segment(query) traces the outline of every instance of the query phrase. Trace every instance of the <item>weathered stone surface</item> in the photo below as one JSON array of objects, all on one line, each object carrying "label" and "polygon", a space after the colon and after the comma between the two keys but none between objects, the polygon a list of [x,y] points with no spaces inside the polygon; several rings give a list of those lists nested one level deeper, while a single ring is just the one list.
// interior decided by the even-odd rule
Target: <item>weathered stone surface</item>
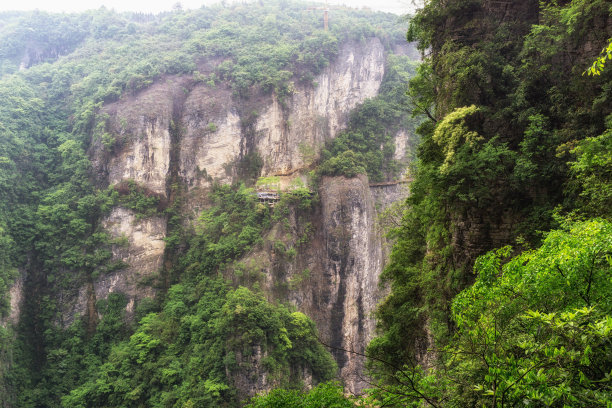
[{"label": "weathered stone surface", "polygon": [[338,132],[346,126],[350,111],[366,99],[376,96],[384,75],[384,49],[377,37],[367,41],[364,46],[357,43],[348,43],[343,45],[336,60],[321,74],[314,81],[317,85],[313,88],[301,87],[286,103],[288,108],[283,108],[278,100],[274,99],[271,105],[262,110],[256,124],[256,149],[264,160],[263,175],[284,174],[309,164],[309,152],[313,152],[316,158],[325,141],[336,136]]},{"label": "weathered stone surface", "polygon": [[24,271],[20,271],[19,275],[15,279],[9,288],[8,295],[10,300],[9,307],[9,312],[7,317],[0,320],[0,325],[5,326],[5,327],[10,324],[14,325],[18,323],[21,312],[21,308],[24,296],[24,290],[25,276]]},{"label": "weathered stone surface", "polygon": [[[249,102],[235,98],[225,84],[210,85],[196,82],[190,77],[167,77],[141,92],[104,107],[103,112],[109,115],[106,128],[117,141],[110,151],[97,140],[92,143],[92,158],[101,185],[116,184],[129,179],[171,201],[170,184],[179,182],[183,187],[183,214],[186,220],[206,204],[208,190],[213,182],[228,183],[239,179],[238,164],[247,154],[257,154],[263,161],[262,175],[280,175],[283,186],[305,174],[318,157],[325,142],[335,137],[347,124],[350,112],[365,99],[376,96],[384,75],[385,51],[379,39],[373,38],[360,42],[341,44],[338,57],[314,79],[314,86],[296,85],[296,92],[281,101],[274,96],[254,96]],[[246,285],[263,280],[263,288],[270,300],[287,300],[315,320],[324,341],[336,347],[362,352],[373,334],[374,324],[371,314],[379,298],[378,279],[383,267],[382,243],[377,231],[375,202],[366,177],[352,179],[323,178],[320,188],[320,206],[314,210],[309,223],[312,230],[309,242],[297,244],[307,227],[294,210],[289,218],[290,232],[279,226],[268,232],[267,243],[243,259],[248,271],[239,280],[229,272],[227,278]],[[133,212],[117,207],[102,223],[113,237],[125,237],[128,244],[124,247],[114,246],[113,256],[127,263],[129,267],[98,278],[92,283],[96,299],[103,299],[116,290],[128,296],[128,312],[139,299],[154,295],[153,287],[139,283],[156,275],[163,266],[167,222],[162,216],[138,220]],[[242,394],[246,396],[273,386],[258,363],[259,354],[253,353],[254,360],[244,362],[254,368],[231,377]],[[364,360],[351,353],[335,351],[341,376],[351,391],[360,391],[366,384],[361,378]],[[78,298],[70,315],[83,314],[92,297],[91,288],[84,284],[73,298]],[[395,138],[397,160],[405,161],[410,135],[400,132]],[[299,250],[296,258],[290,259],[275,252],[272,243],[279,240]],[[385,202],[396,199],[397,193],[388,193],[378,198]],[[313,377],[305,371],[304,380],[308,385]]]},{"label": "weathered stone surface", "polygon": [[[292,208],[286,220],[274,226],[266,236],[264,245],[241,260],[244,269],[239,280],[232,270],[227,271],[227,279],[233,279],[235,284],[247,285],[260,282],[270,300],[288,301],[314,320],[323,341],[330,346],[363,353],[367,344],[373,336],[375,323],[372,314],[381,296],[378,281],[384,263],[381,237],[376,226],[376,211],[367,178],[363,176],[357,178],[329,177],[322,178],[319,191],[321,204],[308,213],[301,213],[296,208]],[[352,353],[339,350],[332,350],[340,369],[340,376],[351,392],[359,392],[367,385],[363,376],[364,359]],[[296,257],[288,257],[277,251],[273,245],[281,241],[287,249],[296,248]],[[299,242],[309,228],[310,232],[307,242]],[[264,384],[260,391],[268,389]]]},{"label": "weathered stone surface", "polygon": [[116,184],[124,180],[133,180],[154,192],[162,195],[166,195],[166,182],[170,166],[170,158],[171,140],[170,129],[179,89],[184,81],[176,78],[172,78],[165,81],[160,81],[136,96],[123,99],[104,108],[103,113],[109,115],[106,128],[116,141],[110,154],[96,141],[93,153],[93,164],[101,178],[109,184]]},{"label": "weathered stone surface", "polygon": [[[372,314],[379,299],[378,280],[383,267],[381,238],[376,232],[376,213],[366,177],[348,179],[342,178],[323,178],[319,192],[321,196],[323,237],[327,255],[325,262],[324,276],[329,288],[322,294],[325,300],[323,310],[327,311],[328,321],[327,335],[331,346],[363,353],[374,332],[375,323]],[[367,385],[363,378],[363,369],[364,359],[356,354],[335,350],[334,354],[339,365],[341,374],[350,392],[358,392]]]},{"label": "weathered stone surface", "polygon": [[164,217],[150,217],[143,219],[138,219],[134,213],[128,209],[117,207],[101,223],[113,238],[124,238],[128,241],[123,245],[113,245],[113,257],[124,262],[129,266],[125,268],[100,277],[94,281],[95,298],[99,299],[107,297],[109,293],[118,292],[125,294],[128,299],[127,312],[131,313],[135,302],[146,297],[152,297],[155,293],[151,285],[142,284],[144,279],[155,277],[162,267],[165,245],[164,238],[166,234],[166,221]]},{"label": "weathered stone surface", "polygon": [[93,308],[97,300],[104,299],[111,293],[120,293],[126,296],[128,303],[126,307],[127,317],[131,318],[136,303],[145,298],[155,297],[156,291],[151,283],[158,278],[163,265],[167,222],[165,218],[157,216],[139,219],[133,211],[122,207],[116,207],[102,221],[102,225],[114,240],[120,241],[112,246],[113,260],[125,263],[125,268],[101,275],[90,281],[83,281],[79,287],[58,293],[58,300],[62,310],[58,324],[67,327],[79,316],[86,317],[88,313],[93,313],[96,318]]},{"label": "weathered stone surface", "polygon": [[411,135],[409,135],[407,131],[402,129],[395,135],[394,142],[395,146],[394,159],[401,162],[405,162],[408,157],[410,153],[409,149],[410,147]]},{"label": "weathered stone surface", "polygon": [[314,80],[315,87],[300,86],[294,94],[281,102],[275,97],[266,97],[247,107],[239,106],[232,100],[230,91],[221,87],[214,89],[202,84],[193,89],[185,103],[182,120],[185,132],[181,146],[180,173],[189,187],[206,187],[210,184],[206,176],[221,182],[230,182],[237,172],[232,168],[246,153],[257,153],[263,160],[262,176],[287,174],[308,166],[316,159],[323,144],[346,126],[350,111],[366,99],[376,96],[384,75],[384,48],[377,38],[372,38],[363,45],[359,43],[347,43],[343,45],[336,60]]},{"label": "weathered stone surface", "polygon": [[241,121],[237,109],[232,100],[230,90],[220,85],[216,90],[204,84],[198,84],[190,93],[185,102],[182,117],[183,133],[180,145],[180,175],[189,188],[198,187],[208,187],[208,176],[220,182],[230,182],[232,173],[229,168],[240,155],[242,134]]}]

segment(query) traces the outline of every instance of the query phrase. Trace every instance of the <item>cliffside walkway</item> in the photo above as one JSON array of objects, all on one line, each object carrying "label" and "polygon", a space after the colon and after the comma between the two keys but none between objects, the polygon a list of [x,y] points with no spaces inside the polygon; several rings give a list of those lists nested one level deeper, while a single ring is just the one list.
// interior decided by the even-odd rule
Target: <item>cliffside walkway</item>
[{"label": "cliffside walkway", "polygon": [[[279,187],[275,188],[271,188],[267,185],[259,188],[253,192],[253,195],[256,195],[259,202],[265,204],[269,205],[270,207],[274,207],[275,203],[279,201],[283,194],[290,194],[298,189],[290,188],[286,190],[281,190]],[[307,193],[311,196],[314,194],[310,191]]]},{"label": "cliffside walkway", "polygon": [[407,178],[407,179],[385,182],[373,183],[369,183],[369,187],[380,187],[391,186],[401,184],[406,184],[412,182],[412,178]]}]

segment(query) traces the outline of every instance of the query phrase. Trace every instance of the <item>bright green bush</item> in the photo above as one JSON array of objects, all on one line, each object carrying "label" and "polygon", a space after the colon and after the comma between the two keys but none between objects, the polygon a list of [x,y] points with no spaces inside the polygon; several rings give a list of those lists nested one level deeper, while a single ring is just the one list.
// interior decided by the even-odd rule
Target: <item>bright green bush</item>
[{"label": "bright green bush", "polygon": [[354,400],[345,396],[343,388],[337,384],[333,383],[323,383],[313,388],[307,392],[302,392],[295,390],[276,389],[253,398],[246,406],[248,408],[352,408],[357,406]]},{"label": "bright green bush", "polygon": [[62,399],[62,406],[69,407],[91,406],[124,406],[128,407],[168,405],[221,406],[237,406],[238,402],[232,380],[237,371],[249,368],[246,360],[241,360],[238,356],[249,358],[258,348],[265,357],[260,362],[268,376],[281,379],[281,383],[290,384],[290,378],[298,378],[301,367],[308,367],[317,381],[329,380],[334,375],[336,367],[331,357],[317,340],[314,325],[305,315],[297,312],[291,313],[286,307],[269,304],[263,296],[243,287],[232,290],[220,279],[200,277],[197,286],[178,284],[169,289],[166,303],[160,313],[152,313],[142,318],[135,333],[129,339],[114,346],[106,362],[93,372],[88,380]]},{"label": "bright green bush", "polygon": [[566,229],[549,231],[539,249],[524,252],[511,258],[512,248],[505,247],[479,257],[474,267],[477,277],[474,284],[457,295],[452,302],[452,317],[458,329],[448,345],[438,350],[440,362],[426,372],[420,367],[409,366],[394,374],[395,383],[391,387],[374,390],[373,397],[392,406],[418,406],[424,402],[432,406],[560,406],[601,407],[611,405],[609,373],[611,369],[612,303],[608,295],[612,289],[610,278],[612,246],[612,223],[599,219],[569,224]]}]

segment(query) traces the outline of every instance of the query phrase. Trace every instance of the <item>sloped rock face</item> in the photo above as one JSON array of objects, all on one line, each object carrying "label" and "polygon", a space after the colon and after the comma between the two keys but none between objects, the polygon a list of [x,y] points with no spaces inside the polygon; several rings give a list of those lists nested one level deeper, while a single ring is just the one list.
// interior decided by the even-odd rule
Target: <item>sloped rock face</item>
[{"label": "sloped rock face", "polygon": [[[383,79],[385,62],[384,47],[376,37],[359,43],[342,44],[337,59],[314,80],[313,86],[297,86],[296,92],[282,100],[272,96],[258,96],[249,101],[237,100],[223,83],[212,86],[194,81],[191,77],[167,77],[138,94],[106,106],[102,112],[108,115],[105,128],[114,141],[110,147],[94,137],[92,152],[94,167],[101,185],[113,185],[131,179],[148,191],[172,202],[172,185],[179,183],[183,192],[183,215],[186,220],[207,204],[207,192],[213,182],[228,183],[240,180],[240,162],[250,155],[257,155],[261,161],[260,175],[298,175],[309,170],[324,144],[346,126],[351,110],[366,99],[376,95]],[[294,260],[281,259],[267,246],[249,259],[265,277],[265,290],[271,300],[288,300],[316,322],[324,341],[337,348],[334,352],[342,377],[351,391],[358,392],[367,385],[360,376],[363,371],[363,358],[341,349],[363,352],[374,331],[372,313],[379,298],[378,279],[383,266],[382,244],[376,228],[376,208],[366,177],[348,179],[342,178],[323,178],[320,187],[320,204],[312,218],[312,237]],[[128,297],[128,313],[140,299],[156,295],[153,287],[144,283],[157,275],[163,267],[167,219],[162,216],[140,219],[131,210],[116,208],[101,222],[113,238],[123,238],[124,245],[113,247],[114,258],[125,262],[128,267],[96,279],[80,289],[74,307],[66,309],[65,315],[84,314],[95,300],[107,297],[110,292],[121,292]],[[263,377],[255,382],[248,380],[259,376],[247,373],[235,378],[237,386],[248,394],[267,389],[272,385]],[[407,135],[400,133],[396,139],[398,155],[405,156]],[[295,239],[303,226],[296,226],[291,239]],[[280,230],[270,232],[284,239]]]},{"label": "sloped rock face", "polygon": [[344,44],[335,62],[316,79],[317,86],[313,88],[300,88],[284,108],[277,99],[261,113],[256,126],[256,146],[264,161],[263,175],[284,174],[307,165],[310,158],[306,152],[311,150],[317,154],[326,140],[333,137],[346,126],[350,111],[366,99],[376,95],[383,79],[385,58],[383,46],[375,37],[362,46],[354,43]]},{"label": "sloped rock face", "polygon": [[121,292],[128,297],[127,310],[130,314],[133,310],[134,302],[146,297],[152,297],[154,292],[151,286],[146,284],[146,280],[155,276],[162,267],[165,247],[166,221],[164,217],[149,217],[145,219],[138,219],[132,211],[121,207],[116,207],[104,221],[103,225],[114,239],[124,239],[125,242],[113,245],[113,257],[124,262],[129,267],[100,277],[94,281],[95,294],[97,299],[104,298],[111,292]]},{"label": "sloped rock face", "polygon": [[[319,191],[320,203],[308,213],[300,213],[300,209],[292,208],[286,220],[274,226],[265,238],[265,243],[261,248],[242,259],[242,280],[233,283],[247,285],[263,279],[262,286],[270,300],[287,301],[312,318],[315,322],[323,342],[329,346],[339,366],[340,375],[349,391],[357,394],[368,385],[363,375],[364,358],[352,352],[364,353],[366,346],[373,336],[375,324],[372,314],[381,296],[378,280],[384,265],[382,238],[376,226],[377,214],[367,177],[361,176],[357,178],[325,177],[321,180]],[[282,242],[287,248],[296,248],[296,257],[288,257],[274,248],[274,243]],[[236,274],[229,270],[227,279],[235,279]],[[305,243],[299,239],[307,235],[309,240]]]},{"label": "sloped rock face", "polygon": [[[94,167],[102,184],[114,185],[126,180],[133,180],[147,190],[168,197],[171,180],[183,182],[189,192],[185,199],[185,212],[196,211],[206,202],[206,191],[212,181],[228,183],[238,178],[237,165],[247,154],[257,153],[263,161],[262,175],[290,173],[304,167],[314,160],[323,144],[346,125],[350,111],[361,102],[376,95],[384,74],[384,48],[376,37],[364,43],[348,43],[343,45],[336,60],[316,78],[317,87],[302,87],[282,103],[274,97],[265,97],[245,105],[232,98],[231,90],[221,84],[214,87],[183,77],[168,77],[138,94],[107,106],[102,111],[109,116],[105,127],[115,140],[110,152],[100,141],[94,141],[93,156]],[[122,259],[149,274],[161,267],[160,259],[163,247],[143,250],[130,248]],[[138,226],[127,227],[127,221],[120,221],[121,232],[131,242],[139,242],[141,238],[136,235]],[[166,231],[164,222],[157,218],[151,225],[148,237],[163,237]],[[134,215],[124,214],[125,210],[117,210],[103,221],[103,225],[115,226],[122,215],[133,221]],[[122,287],[130,299],[141,290],[129,286],[129,278]],[[138,254],[143,251],[150,251],[142,257],[156,259],[141,266]],[[96,290],[96,297],[105,297],[104,290]],[[113,288],[113,284],[99,286]]]},{"label": "sloped rock face", "polygon": [[144,186],[149,190],[165,196],[167,187],[167,177],[169,173],[172,144],[170,130],[173,123],[175,110],[179,108],[184,97],[181,93],[188,81],[183,78],[169,78],[156,84],[135,97],[130,97],[107,106],[103,110],[103,114],[109,115],[107,129],[115,140],[111,153],[105,150],[99,141],[94,141],[93,164],[100,180],[109,184],[116,184],[124,180],[132,180]]}]

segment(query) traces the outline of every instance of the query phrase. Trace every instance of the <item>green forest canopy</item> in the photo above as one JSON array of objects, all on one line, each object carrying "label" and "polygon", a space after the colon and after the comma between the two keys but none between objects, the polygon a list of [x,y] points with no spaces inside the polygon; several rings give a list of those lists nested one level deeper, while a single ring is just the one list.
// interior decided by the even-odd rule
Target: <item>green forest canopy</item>
[{"label": "green forest canopy", "polygon": [[[371,392],[369,404],[392,406],[511,406],[605,406],[610,404],[611,344],[610,302],[612,164],[611,70],[597,64],[598,76],[582,75],[609,42],[610,5],[604,0],[557,2],[520,1],[519,15],[501,21],[483,6],[484,0],[432,1],[412,21],[409,35],[429,52],[407,94],[415,110],[431,117],[420,126],[421,142],[402,225],[393,232],[394,248],[383,278],[392,289],[378,310],[379,333],[368,349],[373,356],[394,365],[372,363],[372,373],[381,384]],[[314,326],[307,318],[281,305],[269,305],[256,290],[230,287],[214,273],[220,264],[249,250],[270,222],[270,215],[260,211],[243,187],[218,187],[208,217],[240,220],[225,236],[214,225],[190,237],[177,227],[171,242],[184,244],[185,252],[173,273],[185,279],[170,288],[162,304],[141,304],[136,327],[125,326],[121,315],[125,299],[115,295],[97,305],[104,317],[92,334],[82,320],[61,331],[53,323],[58,306],[48,291],[122,266],[110,263],[110,241],[96,221],[122,198],[96,188],[89,179],[88,146],[99,106],[150,85],[159,75],[187,74],[212,83],[228,81],[236,98],[247,98],[254,92],[291,93],[291,81],[309,82],[335,55],[339,42],[378,35],[386,45],[403,35],[389,16],[353,11],[341,12],[329,33],[319,30],[320,18],[297,3],[281,2],[273,5],[220,7],[159,15],[122,15],[103,9],[82,14],[10,13],[0,14],[0,91],[5,102],[0,107],[0,288],[5,291],[17,268],[28,262],[39,272],[30,281],[40,292],[40,302],[28,303],[16,345],[3,327],[0,339],[2,350],[14,350],[16,363],[9,372],[3,361],[1,393],[16,396],[18,406],[165,406],[175,404],[238,404],[236,392],[224,374],[239,346],[271,335],[269,371],[289,380],[295,367],[307,363],[322,381],[332,378],[333,363],[315,340]],[[352,124],[366,123],[363,129],[352,128],[326,149],[323,174],[366,172],[377,179],[393,176],[393,169],[367,168],[368,162],[388,165],[389,151],[368,148],[372,135],[384,146],[388,139],[380,131],[387,117],[398,115],[406,95],[390,92],[388,99],[370,101],[352,120]],[[253,400],[252,406],[291,406],[298,398],[303,406],[351,405],[336,384],[318,386],[310,394],[279,390]],[[414,363],[419,341],[427,338],[429,328],[436,362],[426,370]],[[204,77],[196,71],[197,57],[224,57],[218,70]],[[243,343],[219,344],[218,337],[234,336],[236,325],[249,323]],[[155,206],[135,192],[130,205],[148,212]],[[370,111],[384,112],[380,123],[367,122]],[[168,216],[177,217],[176,208],[168,208]],[[24,60],[31,68],[18,71]]]},{"label": "green forest canopy", "polygon": [[[315,382],[331,379],[335,373],[335,362],[316,340],[314,325],[306,316],[287,307],[266,302],[258,288],[231,287],[218,276],[220,268],[232,262],[260,241],[273,215],[259,207],[245,186],[217,187],[211,196],[212,206],[202,217],[231,220],[236,230],[221,233],[214,222],[198,233],[183,231],[179,200],[166,207],[134,183],[102,189],[92,177],[88,151],[93,137],[102,137],[104,145],[112,142],[96,129],[103,117],[99,112],[101,105],[135,94],[166,75],[187,75],[212,87],[222,82],[231,88],[236,101],[274,92],[281,99],[291,94],[295,84],[314,86],[313,79],[336,57],[340,44],[377,36],[388,50],[404,36],[396,15],[354,10],[337,10],[329,31],[322,30],[321,14],[308,10],[305,4],[283,0],[263,4],[219,6],[153,15],[137,13],[120,14],[103,8],[78,14],[52,14],[40,11],[0,13],[0,185],[0,313],[4,318],[8,312],[5,292],[21,267],[30,269],[24,289],[34,295],[27,297],[16,333],[0,327],[0,392],[4,397],[3,406],[159,406],[168,404],[234,406],[240,402],[231,378],[237,352],[246,353],[258,342],[268,353],[264,369],[282,385],[299,386],[295,372],[300,366],[311,370]],[[98,323],[81,317],[64,330],[57,324],[59,317],[57,290],[68,290],[126,265],[112,261],[111,245],[117,245],[99,225],[99,219],[117,205],[128,207],[142,217],[161,214],[169,218],[168,248],[176,262],[173,269],[166,272],[174,286],[169,285],[165,298],[137,305],[134,325],[124,318],[125,297],[113,295],[95,305],[102,318]],[[198,63],[212,59],[220,62],[212,72],[199,73]],[[253,325],[241,338],[236,338],[236,326]]]},{"label": "green forest canopy", "polygon": [[[597,0],[489,2],[485,0],[431,1],[411,21],[408,38],[418,41],[426,56],[408,90],[414,110],[429,116],[419,129],[421,139],[413,172],[415,177],[400,226],[390,233],[395,243],[382,279],[392,290],[377,311],[378,335],[369,345],[371,375],[379,381],[361,401],[343,401],[351,406],[422,407],[530,406],[535,407],[600,407],[612,405],[612,317],[610,307],[612,261],[612,72],[604,63],[612,30],[609,23],[612,12],[609,2]],[[293,391],[277,391],[255,398],[253,406],[290,407],[296,397]],[[321,390],[313,390],[308,407],[324,406]],[[502,14],[494,6],[507,7]],[[592,75],[582,75],[590,66]],[[333,386],[326,395],[334,395]]]},{"label": "green forest canopy", "polygon": [[[432,0],[413,18],[407,37],[418,41],[428,55],[409,89],[417,109],[430,114],[419,130],[422,138],[402,225],[391,234],[396,242],[382,278],[392,289],[377,311],[379,336],[370,343],[373,375],[382,382],[371,396],[386,406],[509,406],[598,407],[610,405],[612,364],[609,297],[612,268],[611,228],[612,160],[612,71],[605,66],[598,76],[583,75],[612,34],[609,22],[612,11],[608,1],[516,1],[502,13],[494,8],[504,4],[478,0],[449,2]],[[423,341],[434,361],[422,367]]]}]

